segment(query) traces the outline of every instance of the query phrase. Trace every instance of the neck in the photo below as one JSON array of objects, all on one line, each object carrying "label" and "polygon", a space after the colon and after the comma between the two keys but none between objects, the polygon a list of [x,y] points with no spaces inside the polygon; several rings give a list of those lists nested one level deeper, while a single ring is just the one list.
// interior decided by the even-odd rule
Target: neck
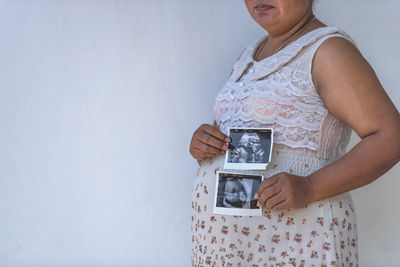
[{"label": "neck", "polygon": [[313,16],[312,10],[308,12],[298,21],[295,24],[284,27],[280,26],[274,27],[269,28],[271,29],[267,29],[268,33],[269,33],[268,38],[266,45],[269,47],[277,47],[291,37],[311,20]]}]

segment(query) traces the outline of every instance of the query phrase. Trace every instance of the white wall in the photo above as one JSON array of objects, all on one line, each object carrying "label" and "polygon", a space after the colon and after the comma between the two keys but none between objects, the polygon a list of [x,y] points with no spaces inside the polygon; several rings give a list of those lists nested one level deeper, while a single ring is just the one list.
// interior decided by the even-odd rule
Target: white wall
[{"label": "white wall", "polygon": [[[79,0],[64,1],[0,0],[0,266],[189,266],[191,250],[190,221],[192,185],[197,166],[188,153],[188,146],[192,132],[200,123],[212,121],[213,99],[225,81],[235,60],[244,47],[264,32],[249,18],[242,1],[223,0],[109,1]],[[398,28],[400,4],[396,1],[320,0],[316,11],[325,22],[342,27],[354,37],[363,53],[374,67],[387,91],[397,106],[400,99],[398,67],[400,40]],[[400,259],[400,231],[397,225],[400,215],[397,207],[400,169],[397,165],[383,179],[353,193],[359,222],[361,266],[396,266]]]},{"label": "white wall", "polygon": [[[327,23],[338,26],[346,30],[355,40],[363,54],[374,68],[381,82],[399,111],[400,109],[400,78],[398,74],[400,57],[400,38],[398,25],[400,25],[400,2],[393,0],[378,1],[342,0],[321,0],[316,11]],[[360,266],[399,266],[400,258],[400,229],[398,223],[400,219],[400,196],[399,192],[400,184],[400,163],[377,181],[352,193],[356,208],[358,222]],[[352,144],[360,139],[353,135]]]}]

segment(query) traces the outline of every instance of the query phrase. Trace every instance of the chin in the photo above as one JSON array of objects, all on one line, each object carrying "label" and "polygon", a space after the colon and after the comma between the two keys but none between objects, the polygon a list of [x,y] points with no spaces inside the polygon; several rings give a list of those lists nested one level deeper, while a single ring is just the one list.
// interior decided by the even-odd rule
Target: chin
[{"label": "chin", "polygon": [[264,26],[268,26],[273,25],[278,23],[279,19],[277,18],[277,14],[265,13],[260,13],[254,12],[252,17],[258,24],[264,27]]},{"label": "chin", "polygon": [[273,17],[266,17],[262,16],[264,17],[254,17],[255,22],[265,29],[267,29],[272,26],[277,24],[278,23],[276,19]]}]

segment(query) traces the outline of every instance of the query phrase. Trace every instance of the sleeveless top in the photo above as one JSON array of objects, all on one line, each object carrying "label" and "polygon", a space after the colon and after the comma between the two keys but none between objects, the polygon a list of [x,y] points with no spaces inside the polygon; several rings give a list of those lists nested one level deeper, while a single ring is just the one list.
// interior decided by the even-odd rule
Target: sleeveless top
[{"label": "sleeveless top", "polygon": [[231,76],[216,98],[214,106],[214,114],[221,131],[227,134],[228,127],[272,127],[274,131],[274,145],[278,144],[290,148],[310,152],[319,158],[335,160],[343,156],[350,139],[351,129],[345,122],[341,121],[332,115],[322,101],[314,86],[311,73],[312,61],[317,50],[324,41],[332,37],[341,37],[355,43],[345,32],[334,27],[322,27],[307,33],[278,52],[271,56],[258,61],[253,58],[255,51],[266,37],[260,38],[247,47],[234,65]]}]

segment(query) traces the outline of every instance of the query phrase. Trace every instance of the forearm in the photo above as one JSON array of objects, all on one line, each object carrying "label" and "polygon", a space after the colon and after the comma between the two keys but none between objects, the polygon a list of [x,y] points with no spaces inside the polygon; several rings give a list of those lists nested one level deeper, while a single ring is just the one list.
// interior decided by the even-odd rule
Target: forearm
[{"label": "forearm", "polygon": [[364,138],[346,154],[340,159],[315,172],[309,176],[309,180],[312,193],[312,202],[320,200],[340,194],[366,185],[374,181],[386,172],[398,162],[400,149],[399,138],[398,134],[393,134],[382,132],[377,132]]}]

